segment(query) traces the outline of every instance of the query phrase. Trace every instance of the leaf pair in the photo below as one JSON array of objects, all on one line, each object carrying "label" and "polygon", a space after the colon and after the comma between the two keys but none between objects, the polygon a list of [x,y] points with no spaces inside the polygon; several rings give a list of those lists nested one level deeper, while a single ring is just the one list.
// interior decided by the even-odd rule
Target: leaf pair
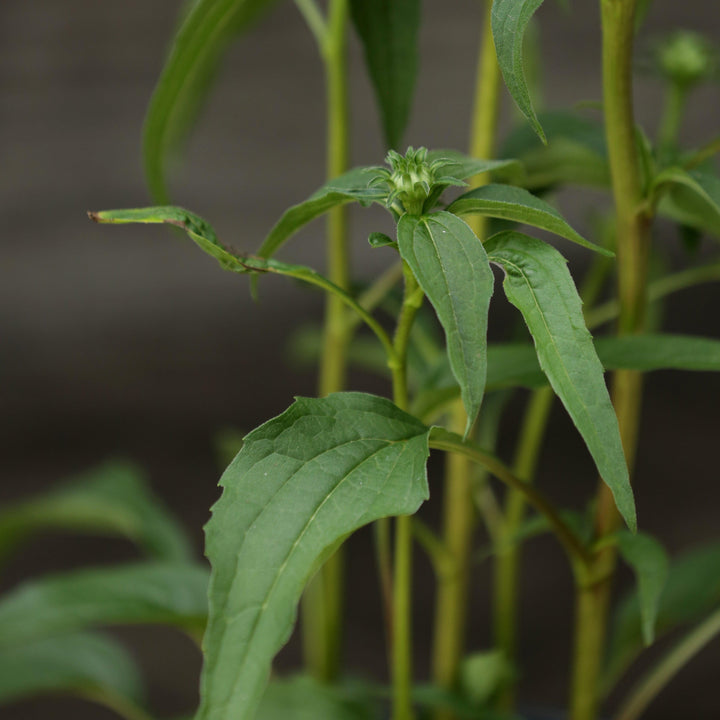
[{"label": "leaf pair", "polygon": [[487,368],[487,317],[493,282],[489,262],[499,264],[505,272],[504,289],[509,300],[520,310],[533,337],[540,365],[585,441],[601,475],[612,491],[618,508],[632,530],[636,527],[634,503],[616,418],[604,381],[603,369],[583,320],[581,303],[563,257],[549,245],[516,232],[500,232],[483,246],[464,222],[448,211],[421,217],[402,216],[398,228],[398,242],[401,254],[412,270],[435,309],[446,334],[450,364],[459,385],[468,417],[467,432],[477,415],[485,388]]}]

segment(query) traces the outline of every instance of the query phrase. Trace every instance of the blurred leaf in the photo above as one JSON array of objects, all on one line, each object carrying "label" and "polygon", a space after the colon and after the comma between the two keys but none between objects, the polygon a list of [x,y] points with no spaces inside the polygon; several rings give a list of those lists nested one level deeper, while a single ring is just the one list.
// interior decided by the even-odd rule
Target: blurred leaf
[{"label": "blurred leaf", "polygon": [[148,553],[159,559],[171,561],[189,561],[193,554],[190,544],[181,527],[151,490],[141,471],[129,463],[116,461],[108,463],[88,472],[71,482],[54,487],[48,491],[4,508],[0,513],[0,560],[33,534],[47,530],[64,530],[112,535],[118,534],[133,540]]},{"label": "blurred leaf", "polygon": [[310,677],[302,675],[287,679],[274,679],[269,683],[256,714],[256,720],[375,720],[376,716],[371,702],[353,697],[349,697],[342,687],[320,683]]},{"label": "blurred leaf", "polygon": [[603,376],[603,368],[597,356],[590,333],[585,326],[580,299],[563,257],[551,246],[533,238],[514,232],[504,232],[490,238],[485,245],[491,262],[499,264],[505,271],[504,289],[509,301],[520,310],[533,337],[540,365],[584,440],[604,481],[612,492],[619,511],[632,531],[636,529],[635,505],[616,417]]},{"label": "blurred leaf", "polygon": [[499,184],[489,184],[474,189],[461,196],[448,206],[447,211],[460,216],[468,214],[479,214],[525,224],[551,232],[580,245],[610,257],[615,256],[612,252],[587,240],[574,230],[554,207],[522,188]]},{"label": "blurred leaf", "polygon": [[207,554],[213,566],[210,589],[210,618],[204,642],[205,661],[201,683],[201,704],[197,720],[229,716],[241,720],[252,717],[268,678],[272,657],[288,639],[302,589],[315,570],[344,537],[356,529],[383,516],[413,513],[428,495],[425,466],[428,450],[428,428],[383,398],[357,393],[340,393],[321,399],[299,398],[287,411],[248,434],[242,450],[220,480],[224,489],[206,528]]},{"label": "blurred leaf", "polygon": [[195,0],[180,24],[161,74],[152,96],[145,119],[143,147],[146,174],[152,197],[159,203],[166,203],[168,199],[165,175],[165,167],[169,156],[183,140],[195,119],[213,80],[225,51],[233,39],[246,30],[252,23],[275,0]]},{"label": "blurred leaf", "polygon": [[[720,543],[716,543],[689,551],[672,560],[664,589],[661,594],[657,612],[656,635],[660,637],[677,627],[697,622],[718,608],[720,604]],[[611,685],[644,648],[641,604],[637,592],[632,592],[624,598],[617,608],[612,625],[606,664],[605,685]]]},{"label": "blurred leaf", "polygon": [[134,661],[123,647],[115,641],[100,634],[78,633],[32,641],[10,649],[0,649],[0,703],[16,701],[38,694],[52,692],[64,692],[105,700],[105,704],[138,703],[143,695],[142,680]]},{"label": "blurred leaf", "polygon": [[458,181],[466,180],[481,174],[497,172],[514,172],[519,170],[517,159],[509,159],[491,160],[474,158],[454,150],[441,149],[428,151],[427,160],[430,164],[438,160],[444,160],[441,171],[443,176]]},{"label": "blurred leaf", "polygon": [[73,571],[27,582],[5,594],[0,602],[0,648],[15,647],[38,639],[99,625],[140,623],[172,625],[192,632],[202,632],[207,616],[208,572],[203,565],[152,563],[147,562],[108,568]]},{"label": "blurred leaf", "polygon": [[535,11],[539,8],[544,0],[494,0],[491,14],[492,30],[498,61],[506,86],[521,112],[529,121],[534,130],[544,143],[546,138],[541,125],[533,108],[525,76],[523,47],[525,32]]},{"label": "blurred leaf", "polygon": [[525,122],[515,128],[501,146],[500,156],[518,158],[525,170],[525,177],[517,182],[528,189],[541,190],[557,185],[574,184],[607,187],[610,181],[604,132],[601,124],[589,120],[575,113],[555,111],[542,113],[539,117],[547,137],[547,145],[543,144]]},{"label": "blurred leaf", "polygon": [[720,238],[720,178],[707,172],[685,170],[681,168],[667,168],[659,173],[654,181],[652,189],[658,202],[658,212],[671,219]]},{"label": "blurred leaf", "polygon": [[378,100],[387,147],[398,150],[411,112],[418,62],[418,38],[421,16],[421,0],[349,0],[353,22],[364,47],[365,62]]},{"label": "blurred leaf", "polygon": [[513,671],[502,652],[498,650],[483,652],[477,652],[463,658],[460,670],[460,682],[463,694],[474,706],[479,707],[487,706],[500,689],[513,677]]},{"label": "blurred leaf", "polygon": [[467,224],[456,216],[446,211],[424,216],[402,215],[398,225],[398,242],[401,255],[410,267],[418,282],[432,304],[444,329],[447,341],[447,352],[452,371],[460,386],[463,404],[467,413],[467,433],[477,417],[484,393],[487,363],[487,326],[489,305],[493,290],[494,279],[484,247]]},{"label": "blurred leaf", "polygon": [[621,556],[633,569],[637,577],[638,595],[640,606],[643,639],[646,645],[650,645],[654,641],[655,625],[661,593],[667,579],[669,562],[667,555],[662,545],[654,537],[644,534],[633,535],[626,532],[619,532],[618,537],[618,546]]}]

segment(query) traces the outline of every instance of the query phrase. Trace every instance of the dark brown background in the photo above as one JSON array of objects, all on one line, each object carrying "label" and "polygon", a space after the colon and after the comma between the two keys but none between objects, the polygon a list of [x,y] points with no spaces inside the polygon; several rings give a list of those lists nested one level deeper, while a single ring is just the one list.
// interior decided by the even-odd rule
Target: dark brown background
[{"label": "dark brown background", "polygon": [[[252,304],[245,281],[224,272],[186,243],[157,228],[99,228],[85,219],[85,210],[148,204],[140,163],[140,132],[143,115],[181,4],[175,0],[100,2],[85,0],[1,0],[0,15],[0,442],[2,476],[0,502],[43,488],[111,457],[126,456],[147,468],[158,491],[183,520],[199,547],[219,472],[212,445],[216,431],[226,425],[246,430],[285,408],[296,394],[313,394],[313,373],[292,368],[285,358],[285,340],[296,325],[319,316],[320,297],[287,282],[265,282],[260,304]],[[233,49],[172,186],[175,200],[212,220],[222,237],[236,247],[253,250],[284,208],[308,195],[322,180],[324,122],[321,73],[314,44],[291,2],[278,4],[254,33]],[[720,377],[658,373],[649,378],[638,464],[637,490],[641,527],[660,536],[673,552],[718,535],[717,445]],[[470,0],[425,2],[422,69],[408,143],[463,148],[466,143],[480,4]],[[565,697],[571,608],[569,576],[552,541],[539,539],[528,546],[523,610],[524,700],[541,705],[560,705]],[[553,108],[599,98],[597,10],[593,2],[573,0],[570,14],[551,1],[540,12],[546,105]],[[169,631],[133,629],[122,633],[146,667],[153,704],[164,717],[193,708],[199,658],[189,643]],[[368,534],[360,533],[350,550],[348,665],[356,673],[375,676],[384,661]],[[1,581],[4,589],[41,572],[130,558],[134,551],[122,542],[53,535],[33,542],[14,560]],[[543,460],[540,482],[548,493],[579,505],[588,498],[595,481],[588,457],[560,409]],[[711,720],[720,716],[717,683],[720,649],[716,643],[685,671],[649,712],[650,718]],[[720,286],[684,292],[668,303],[666,328],[720,337]],[[372,96],[353,43],[353,155],[356,163],[377,163],[383,155]],[[689,27],[718,37],[720,18],[715,2],[657,0],[644,38],[672,27]],[[110,718],[106,711],[69,700],[53,699],[0,708],[1,718]],[[720,118],[717,87],[694,96],[684,132],[687,141],[697,142],[716,134]],[[359,277],[369,277],[389,259],[384,251],[370,252],[364,239],[370,229],[389,230],[383,214],[355,213],[354,236]],[[420,560],[416,595],[418,667],[424,673],[432,598],[427,564]],[[473,650],[488,646],[488,577],[484,567],[473,591],[469,645]],[[658,83],[644,77],[637,90],[639,120],[652,132],[657,120]],[[301,236],[289,256],[319,266],[322,228],[318,223]],[[566,196],[563,210],[581,227],[590,208],[607,202],[597,193]],[[661,225],[657,239],[673,253],[677,238]],[[286,668],[298,660],[293,644],[281,656]],[[517,412],[506,421],[506,437],[513,436]],[[584,256],[563,245],[577,267]],[[376,387],[358,375],[356,388]]]}]

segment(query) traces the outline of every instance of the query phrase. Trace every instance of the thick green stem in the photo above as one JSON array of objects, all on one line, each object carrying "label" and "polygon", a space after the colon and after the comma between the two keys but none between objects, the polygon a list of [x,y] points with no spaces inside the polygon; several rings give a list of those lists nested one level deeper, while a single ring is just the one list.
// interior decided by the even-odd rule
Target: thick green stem
[{"label": "thick green stem", "polygon": [[[471,461],[462,455],[450,454],[446,460],[444,494],[443,542],[453,557],[454,571],[438,579],[432,667],[433,680],[438,686],[450,690],[456,685],[460,663],[465,649],[467,610],[472,535],[476,519],[472,499]],[[485,0],[484,15],[479,50],[475,92],[475,99],[470,138],[470,154],[475,157],[488,158],[492,156],[496,133],[499,89],[499,70],[496,57],[490,19],[492,0]],[[453,409],[450,426],[454,430],[463,430],[467,418],[462,403],[456,403]],[[480,215],[473,217],[471,226],[479,239],[484,239],[488,220]],[[450,720],[456,716],[451,710],[442,708],[435,713],[436,720]],[[478,176],[474,181],[475,187],[487,183],[489,176]]]},{"label": "thick green stem", "polygon": [[[341,547],[328,561],[308,587],[303,603],[304,653],[307,667],[316,678],[324,682],[331,682],[337,678],[340,667],[344,572],[343,550]],[[349,7],[348,0],[330,0],[326,27],[317,22],[309,24],[321,42],[320,46],[325,69],[327,101],[327,177],[332,178],[344,172],[348,166],[349,131],[346,45]],[[319,395],[323,396],[345,389],[346,357],[349,337],[343,301],[332,293],[326,296],[325,320],[319,380]],[[341,206],[329,212],[327,231],[327,273],[330,280],[345,291],[349,285],[349,270],[346,209]]]},{"label": "thick green stem", "polygon": [[[502,535],[494,569],[494,632],[495,646],[512,665],[515,661],[517,652],[518,594],[521,547],[514,540],[522,523],[527,503],[524,495],[516,490],[510,490],[507,496]],[[513,471],[523,482],[530,483],[534,477],[554,396],[552,389],[548,386],[533,392],[526,411],[518,443],[518,449]],[[499,699],[499,707],[508,712],[512,710],[514,703],[514,688],[508,685]]]},{"label": "thick green stem", "polygon": [[[442,543],[451,559],[451,570],[438,576],[434,635],[432,677],[437,686],[450,689],[457,683],[459,667],[465,648],[465,633],[472,546],[471,542],[476,520],[476,515],[472,498],[471,465],[469,458],[451,452],[446,458],[443,513]],[[460,434],[464,432],[467,417],[461,404],[458,400],[452,413],[450,429]],[[435,716],[438,720],[455,717],[450,709],[439,709]]]},{"label": "thick green stem", "polygon": [[[412,579],[412,557],[413,535],[411,516],[399,516],[395,524],[395,547],[393,589],[392,644],[391,652],[392,670],[392,720],[413,720],[414,716],[412,701],[412,605],[411,601]],[[416,315],[424,299],[424,295],[409,267],[403,262],[405,281],[404,298],[394,338],[395,358],[390,362],[393,380],[393,395],[395,404],[402,409],[408,408],[407,368],[407,352],[412,326]]]},{"label": "thick green stem", "polygon": [[[637,156],[632,99],[632,54],[636,0],[601,0],[605,126],[617,220],[618,285],[620,309],[618,323],[618,334],[642,333],[645,317],[650,218],[639,211],[643,200]],[[596,554],[590,573],[597,581],[579,586],[576,598],[576,627],[571,700],[571,720],[596,720],[598,707],[600,662],[604,652],[610,591],[616,562],[616,550],[610,545]],[[628,465],[632,471],[635,453],[642,392],[642,374],[632,371],[617,371],[612,378],[612,394]],[[596,509],[596,534],[600,539],[616,530],[621,520],[606,484],[600,483]]]}]

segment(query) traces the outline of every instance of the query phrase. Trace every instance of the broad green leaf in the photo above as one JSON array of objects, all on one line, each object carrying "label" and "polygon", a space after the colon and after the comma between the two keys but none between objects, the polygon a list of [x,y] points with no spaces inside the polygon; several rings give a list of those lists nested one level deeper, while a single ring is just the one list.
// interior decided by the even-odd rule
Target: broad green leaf
[{"label": "broad green leaf", "polygon": [[681,168],[667,168],[657,175],[653,183],[653,189],[658,206],[659,213],[681,223],[708,233],[720,238],[720,178],[707,172],[695,171],[687,171]]},{"label": "broad green leaf", "polygon": [[287,679],[273,679],[269,684],[264,694],[256,715],[256,720],[374,720],[377,716],[371,703],[348,696],[342,687],[320,683],[307,676],[298,676]]},{"label": "broad green leaf", "polygon": [[363,44],[366,63],[379,105],[387,148],[399,149],[411,110],[418,64],[418,38],[421,14],[421,0],[349,0],[354,25]]},{"label": "broad green leaf", "polygon": [[494,0],[491,14],[492,30],[499,66],[508,90],[523,114],[530,122],[538,136],[545,142],[545,135],[533,108],[525,76],[523,46],[525,32],[534,13],[544,0]]},{"label": "broad green leaf", "polygon": [[621,556],[633,569],[636,575],[642,627],[643,640],[646,645],[650,645],[654,641],[655,627],[661,594],[668,576],[668,557],[662,545],[654,537],[641,533],[633,535],[627,532],[619,532],[618,537],[618,546]]},{"label": "broad green leaf", "polygon": [[477,214],[529,225],[554,233],[566,239],[610,257],[615,256],[612,252],[587,240],[573,229],[553,206],[533,195],[525,189],[509,185],[497,184],[488,184],[472,190],[459,197],[447,208],[448,212],[458,215]]},{"label": "broad green leaf", "polygon": [[188,540],[180,526],[154,494],[139,469],[126,462],[111,462],[90,471],[70,482],[57,486],[46,492],[6,507],[0,511],[0,560],[21,542],[36,532],[59,529],[71,531],[124,536],[134,541],[149,554],[166,561],[189,561],[193,554]]},{"label": "broad green leaf", "polygon": [[584,440],[598,468],[599,473],[612,492],[619,511],[632,531],[636,530],[635,505],[616,418],[604,380],[603,368],[597,356],[591,336],[584,323],[580,299],[563,257],[552,247],[536,239],[514,232],[505,232],[491,237],[485,245],[491,261],[498,264],[505,270],[504,289],[510,302],[520,310],[533,337],[540,365]]},{"label": "broad green leaf", "polygon": [[428,494],[425,466],[428,450],[428,428],[383,398],[357,393],[341,393],[318,399],[299,398],[288,410],[247,435],[243,448],[220,480],[223,491],[206,528],[206,551],[212,565],[210,592],[210,618],[204,640],[205,661],[201,683],[201,706],[196,720],[245,720],[252,717],[268,677],[272,658],[289,637],[301,591],[321,561],[352,531],[381,517],[414,513]]},{"label": "broad green leaf", "polygon": [[450,366],[460,386],[462,399],[468,418],[466,433],[470,429],[479,411],[485,388],[487,360],[487,327],[489,306],[494,280],[483,245],[464,221],[447,211],[418,217],[407,214],[401,217],[398,226],[398,242],[401,256],[409,266],[434,308],[445,332]]},{"label": "broad green leaf", "polygon": [[194,632],[201,632],[206,621],[208,574],[206,568],[199,565],[155,563],[138,563],[118,567],[73,571],[27,582],[5,594],[0,603],[0,648],[13,647],[38,639],[98,625],[140,623],[167,624]]},{"label": "broad green leaf", "polygon": [[32,641],[9,649],[0,649],[0,703],[16,701],[41,693],[62,692],[87,696],[109,701],[116,699],[137,703],[143,696],[142,680],[134,661],[123,647],[115,641],[100,634],[78,633]]},{"label": "broad green leaf", "polygon": [[[716,543],[684,553],[671,561],[666,583],[660,597],[657,613],[656,634],[662,636],[677,627],[697,622],[716,609],[720,603],[720,544]],[[612,683],[642,650],[644,646],[641,604],[637,592],[631,592],[618,606],[612,626],[605,673],[606,685]]]},{"label": "broad green leaf", "polygon": [[168,199],[165,177],[165,168],[169,154],[176,149],[194,120],[216,73],[220,61],[231,41],[248,28],[261,13],[276,0],[195,0],[180,25],[150,102],[145,120],[143,146],[146,173],[151,193],[157,202],[165,203]]},{"label": "broad green leaf", "polygon": [[554,111],[540,114],[539,118],[547,137],[547,145],[543,144],[525,122],[512,131],[501,147],[500,156],[517,158],[522,164],[526,174],[515,184],[521,184],[528,189],[541,190],[558,185],[574,184],[607,187],[610,181],[604,132],[601,125],[575,113]]}]

